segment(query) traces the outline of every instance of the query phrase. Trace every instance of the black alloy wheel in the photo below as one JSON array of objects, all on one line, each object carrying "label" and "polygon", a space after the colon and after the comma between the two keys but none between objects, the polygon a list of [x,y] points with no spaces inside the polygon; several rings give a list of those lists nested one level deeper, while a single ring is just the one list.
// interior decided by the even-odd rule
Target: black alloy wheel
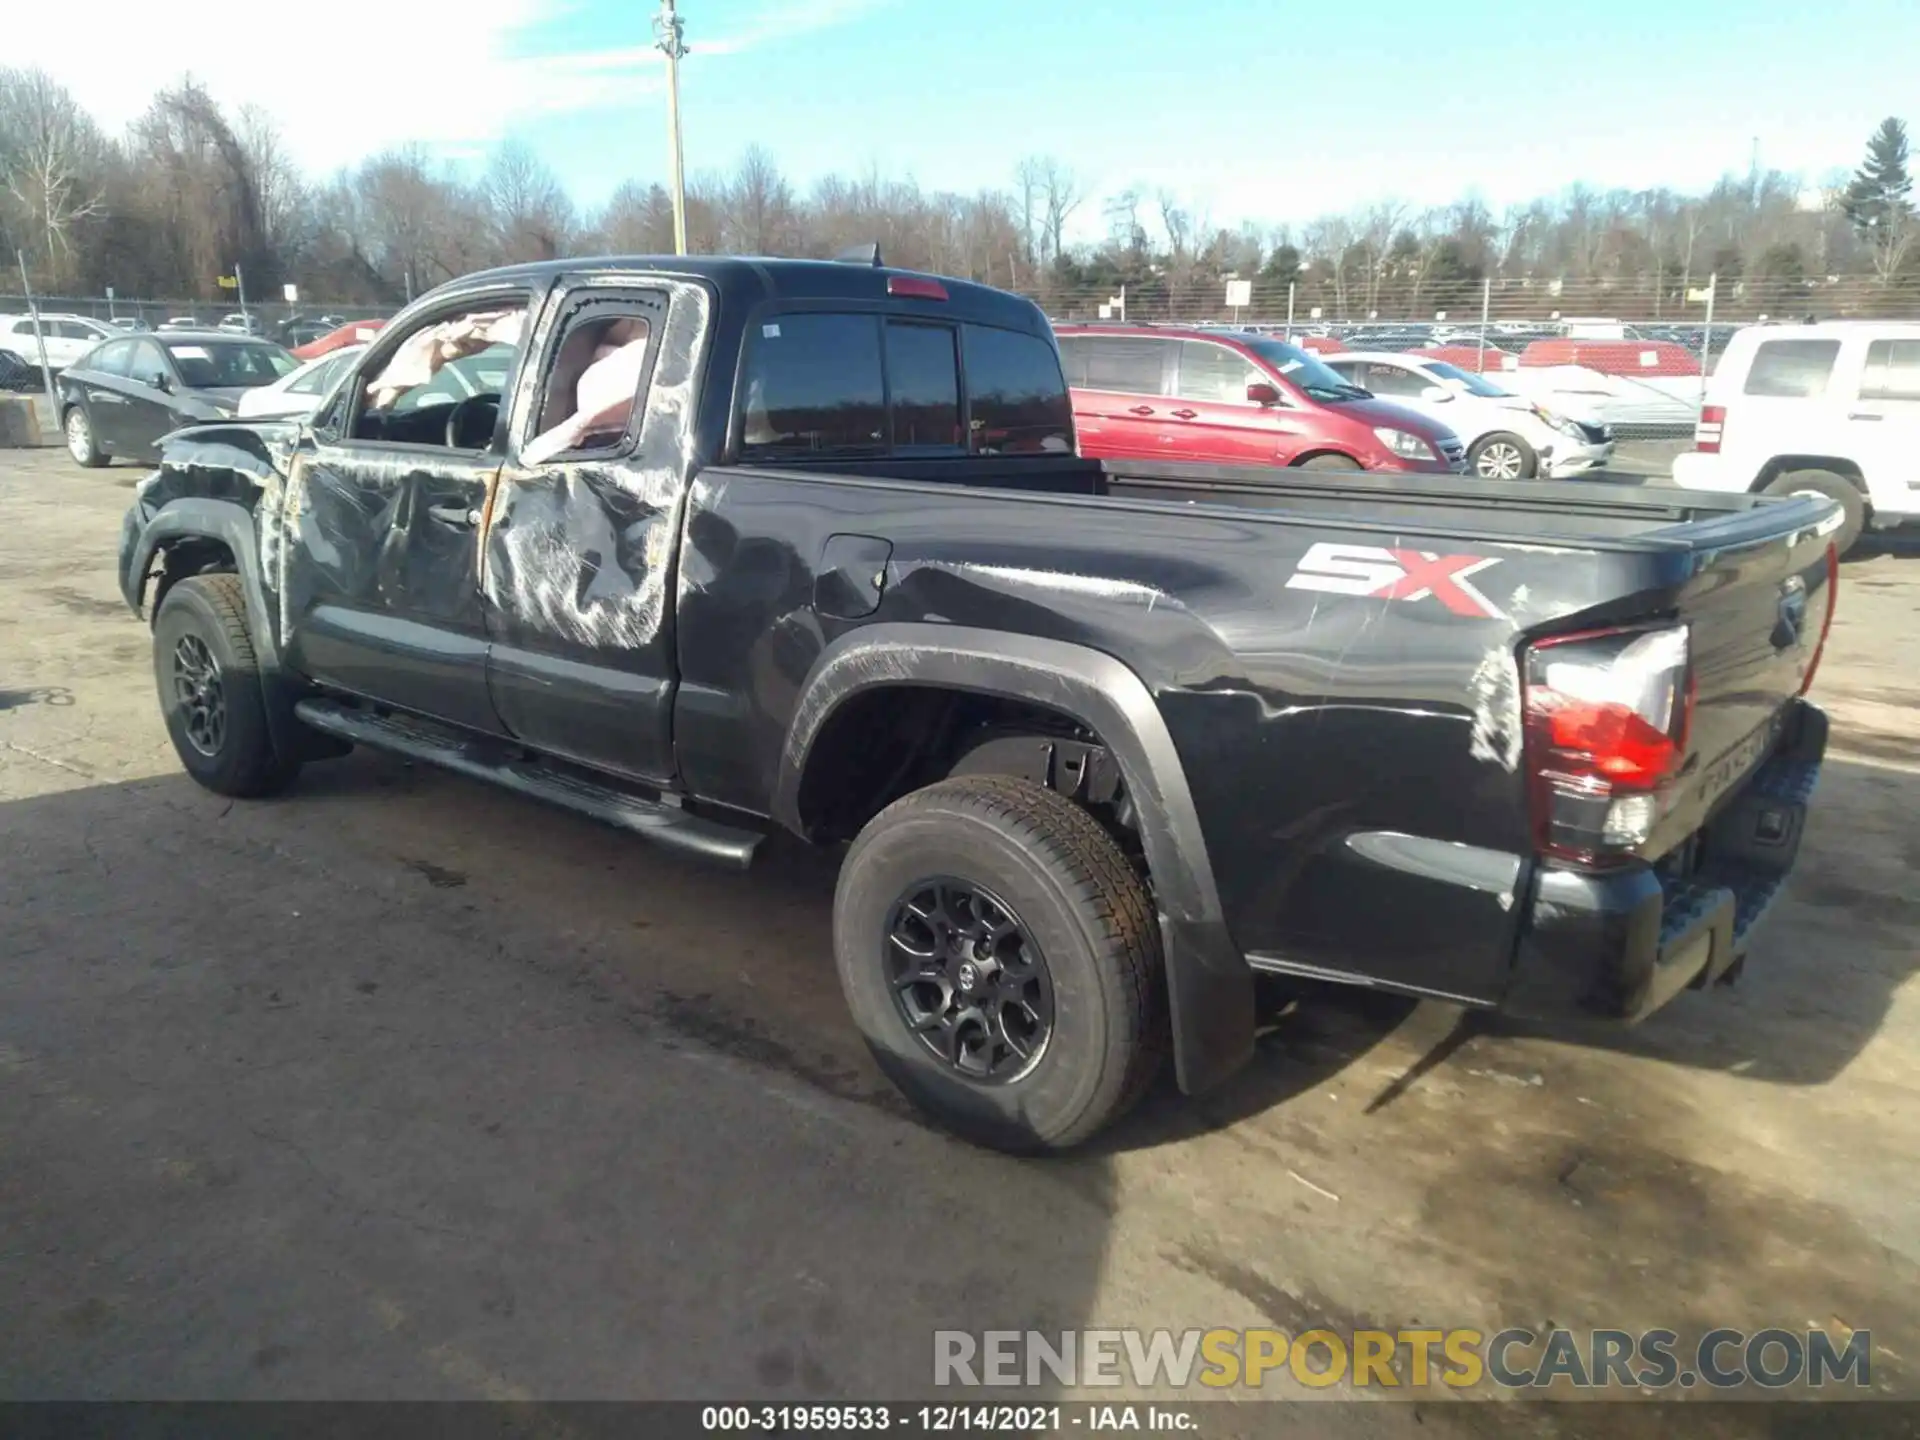
[{"label": "black alloy wheel", "polygon": [[223,678],[219,664],[199,635],[185,634],[176,642],[172,659],[172,672],[175,695],[179,705],[185,737],[195,750],[210,759],[218,758],[225,741],[227,726],[227,710]]},{"label": "black alloy wheel", "polygon": [[982,885],[943,875],[910,884],[891,907],[887,920],[883,964],[899,1015],[911,1033],[942,1063],[968,1080],[996,1084],[1017,1080],[1039,1062],[1054,1028],[1054,1001],[1051,977],[1038,945],[1011,907]]}]

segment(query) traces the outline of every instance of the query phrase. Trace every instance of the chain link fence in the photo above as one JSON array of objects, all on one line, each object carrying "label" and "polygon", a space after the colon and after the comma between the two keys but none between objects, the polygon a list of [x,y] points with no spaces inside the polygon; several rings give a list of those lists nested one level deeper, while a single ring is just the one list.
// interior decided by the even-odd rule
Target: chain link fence
[{"label": "chain link fence", "polygon": [[[1412,263],[1338,267],[1325,260],[1304,262],[1292,278],[1266,273],[1246,278],[1159,266],[1132,280],[1092,284],[1046,284],[1026,290],[1056,323],[1096,321],[1233,327],[1269,333],[1322,353],[1357,350],[1422,351],[1531,395],[1580,371],[1585,385],[1607,391],[1616,429],[1623,437],[1678,437],[1690,432],[1711,371],[1732,332],[1743,326],[1848,319],[1920,319],[1920,274],[1748,275],[1666,271],[1634,278],[1505,276],[1477,280],[1435,275]],[[222,301],[55,295],[36,297],[43,319],[72,316],[137,330],[192,321],[208,327],[241,325],[238,299]],[[324,328],[357,320],[390,318],[400,307],[320,300],[297,304],[273,301],[245,306],[251,331],[293,346]],[[31,343],[0,332],[0,387],[30,388],[40,383]],[[26,297],[0,293],[0,317],[25,316]],[[8,350],[27,362],[8,369]]]}]

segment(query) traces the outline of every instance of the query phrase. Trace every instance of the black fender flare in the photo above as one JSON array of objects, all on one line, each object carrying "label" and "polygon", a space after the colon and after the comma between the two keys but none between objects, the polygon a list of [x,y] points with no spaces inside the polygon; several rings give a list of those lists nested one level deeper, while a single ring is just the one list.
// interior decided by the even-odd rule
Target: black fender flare
[{"label": "black fender flare", "polygon": [[773,802],[773,819],[796,834],[804,834],[797,801],[811,748],[836,710],[852,696],[878,686],[921,685],[1003,696],[1048,707],[1073,717],[1098,735],[1118,764],[1139,816],[1143,848],[1151,871],[1162,932],[1176,1073],[1181,1088],[1190,1094],[1210,1088],[1238,1070],[1252,1054],[1255,1029],[1254,975],[1230,937],[1197,810],[1178,752],[1150,691],[1134,670],[1108,654],[1069,642],[965,626],[919,623],[880,623],[849,632],[827,647],[810,669],[783,749]]},{"label": "black fender flare", "polygon": [[300,725],[292,709],[301,688],[286,675],[280,661],[277,625],[268,605],[253,513],[235,501],[186,496],[171,501],[153,515],[131,540],[129,557],[121,576],[123,595],[136,614],[143,614],[146,585],[155,553],[173,539],[210,539],[220,541],[233,555],[245,599],[249,627],[258,665],[270,733],[281,754],[314,757],[341,752]]},{"label": "black fender flare", "polygon": [[133,543],[131,558],[122,575],[123,594],[136,613],[143,613],[145,592],[155,553],[173,539],[217,539],[232,553],[243,584],[256,652],[264,667],[278,668],[277,629],[267,611],[257,536],[252,514],[238,502],[198,497],[174,499],[153,515]]}]

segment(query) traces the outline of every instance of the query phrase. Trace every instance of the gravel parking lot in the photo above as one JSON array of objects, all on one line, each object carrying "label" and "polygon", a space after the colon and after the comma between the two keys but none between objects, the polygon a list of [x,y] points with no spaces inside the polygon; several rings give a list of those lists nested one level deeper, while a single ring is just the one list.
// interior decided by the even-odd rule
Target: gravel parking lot
[{"label": "gravel parking lot", "polygon": [[[372,753],[311,769],[287,798],[233,805],[180,774],[154,710],[146,630],[119,601],[112,558],[133,468],[83,472],[52,450],[0,453],[0,1248],[0,1393],[14,1397],[902,1397],[928,1392],[935,1328],[1510,1325],[1871,1329],[1875,1391],[1912,1398],[1920,1338],[1920,947],[1919,557],[1880,549],[1846,565],[1837,624],[1815,694],[1835,714],[1835,744],[1796,877],[1736,988],[1685,996],[1638,1030],[1584,1034],[1492,1025],[1460,1035],[1446,1006],[1316,994],[1276,1018],[1249,1073],[1197,1104],[1164,1090],[1091,1154],[1025,1164],[972,1150],[918,1125],[871,1067],[843,1011],[828,947],[832,860],[784,850],[746,877],[706,871],[565,814]],[[1349,1407],[1333,1418],[1355,1435],[1480,1426],[1475,1406]],[[1239,1411],[1207,1433],[1264,1428]],[[1530,1433],[1588,1433],[1563,1416]]]}]

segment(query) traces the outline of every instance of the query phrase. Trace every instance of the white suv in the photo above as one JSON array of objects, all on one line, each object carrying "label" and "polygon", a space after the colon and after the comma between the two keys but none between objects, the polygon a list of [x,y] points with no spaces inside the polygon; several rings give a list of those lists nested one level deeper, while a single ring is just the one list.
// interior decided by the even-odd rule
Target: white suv
[{"label": "white suv", "polygon": [[1484,477],[1500,479],[1565,478],[1605,467],[1615,447],[1609,428],[1572,419],[1504,390],[1488,378],[1438,359],[1408,353],[1358,351],[1324,357],[1324,362],[1350,382],[1398,405],[1404,405],[1455,431],[1467,449],[1468,469]]},{"label": "white suv", "polygon": [[1735,333],[1710,380],[1696,433],[1696,449],[1674,460],[1673,482],[1689,488],[1781,494],[1816,493],[1839,501],[1845,515],[1835,543],[1843,554],[1867,524],[1882,528],[1920,518],[1920,323],[1862,321],[1745,328]]},{"label": "white suv", "polygon": [[[105,323],[74,315],[42,312],[40,316],[40,336],[44,341],[48,367],[56,373],[75,363],[102,340],[116,336],[121,332]],[[11,353],[31,370],[39,370],[39,343],[31,315],[0,315],[0,351]]]}]

